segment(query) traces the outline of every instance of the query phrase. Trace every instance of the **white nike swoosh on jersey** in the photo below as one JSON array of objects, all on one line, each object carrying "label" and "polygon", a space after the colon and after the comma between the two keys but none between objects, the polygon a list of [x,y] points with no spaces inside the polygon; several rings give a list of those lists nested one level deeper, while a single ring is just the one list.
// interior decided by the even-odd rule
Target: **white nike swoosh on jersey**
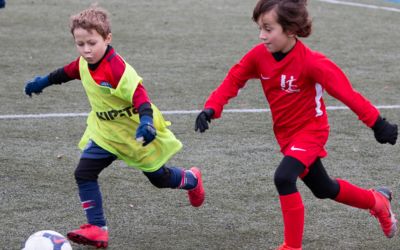
[{"label": "white nike swoosh on jersey", "polygon": [[266,80],[270,79],[270,77],[264,77],[262,74],[260,75],[261,79]]},{"label": "white nike swoosh on jersey", "polygon": [[305,149],[294,147],[296,146],[292,146],[290,149],[293,151],[307,151]]}]

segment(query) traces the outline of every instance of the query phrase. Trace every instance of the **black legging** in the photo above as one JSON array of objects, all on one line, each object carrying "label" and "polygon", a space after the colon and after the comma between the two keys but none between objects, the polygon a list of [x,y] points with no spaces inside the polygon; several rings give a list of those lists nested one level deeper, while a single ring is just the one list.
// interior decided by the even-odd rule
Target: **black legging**
[{"label": "black legging", "polygon": [[[339,185],[336,180],[330,178],[321,162],[320,158],[316,158],[318,159],[311,165],[308,173],[302,180],[305,184],[312,192],[317,198],[322,199],[328,198],[333,199],[336,197],[339,191]],[[289,156],[285,156],[279,165],[275,172],[274,178],[274,182],[279,194],[282,195],[286,195],[291,194],[297,192],[296,181],[300,174],[304,171],[305,167],[300,161],[294,158]]]},{"label": "black legging", "polygon": [[76,169],[75,170],[74,175],[77,183],[80,184],[84,182],[91,181],[95,181],[97,180],[99,175],[102,170],[110,165],[115,159],[115,157],[106,157],[108,158],[99,159],[95,159],[81,158]]},{"label": "black legging", "polygon": [[[89,181],[97,181],[98,177],[102,170],[108,167],[116,158],[114,156],[100,159],[95,159],[81,158],[76,169],[74,173],[77,184],[80,184]],[[148,178],[153,185],[159,188],[176,188],[179,184],[182,176],[175,173],[182,170],[174,170],[178,168],[170,168],[166,166],[162,166],[160,169],[154,172],[143,172]]]}]

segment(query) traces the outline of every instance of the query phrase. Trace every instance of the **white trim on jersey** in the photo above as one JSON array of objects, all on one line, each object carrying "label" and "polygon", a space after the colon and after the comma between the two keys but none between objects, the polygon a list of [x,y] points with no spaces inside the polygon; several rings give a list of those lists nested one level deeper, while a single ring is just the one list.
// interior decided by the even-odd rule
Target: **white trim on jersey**
[{"label": "white trim on jersey", "polygon": [[323,90],[322,86],[318,83],[316,83],[315,88],[316,92],[315,103],[316,101],[316,106],[315,111],[316,109],[316,115],[314,116],[318,117],[323,115],[323,111],[321,109],[321,100],[323,92]]}]

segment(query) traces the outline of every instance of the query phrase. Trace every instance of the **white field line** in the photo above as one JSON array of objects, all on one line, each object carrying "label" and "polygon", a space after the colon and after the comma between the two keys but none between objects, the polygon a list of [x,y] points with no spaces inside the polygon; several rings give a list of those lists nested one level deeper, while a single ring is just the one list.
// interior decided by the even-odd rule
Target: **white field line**
[{"label": "white field line", "polygon": [[[89,113],[47,113],[45,114],[20,114],[0,115],[0,120],[23,119],[31,119],[52,118],[57,118],[80,117],[86,117]],[[261,113],[270,112],[270,109],[227,109],[222,112],[227,113]],[[172,110],[168,111],[160,111],[164,114],[173,115],[177,115],[196,114],[200,112],[200,110]],[[400,109],[400,105],[380,105],[375,108],[382,109]],[[329,110],[348,110],[349,108],[345,106],[327,106],[326,109]]]},{"label": "white field line", "polygon": [[317,1],[329,3],[331,4],[344,5],[358,7],[365,8],[382,10],[394,12],[399,12],[400,14],[400,9],[396,8],[379,6],[374,5],[364,4],[352,2],[343,1],[333,0],[319,0]]}]

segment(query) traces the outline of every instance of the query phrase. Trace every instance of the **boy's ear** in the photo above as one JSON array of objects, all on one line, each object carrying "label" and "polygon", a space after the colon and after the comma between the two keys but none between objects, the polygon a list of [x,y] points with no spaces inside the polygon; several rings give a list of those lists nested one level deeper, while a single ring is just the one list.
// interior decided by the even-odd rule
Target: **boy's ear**
[{"label": "boy's ear", "polygon": [[110,44],[112,40],[112,35],[113,34],[109,33],[106,38],[105,41],[107,44]]},{"label": "boy's ear", "polygon": [[287,36],[291,38],[294,37],[295,37],[295,33],[292,31],[286,31]]}]

